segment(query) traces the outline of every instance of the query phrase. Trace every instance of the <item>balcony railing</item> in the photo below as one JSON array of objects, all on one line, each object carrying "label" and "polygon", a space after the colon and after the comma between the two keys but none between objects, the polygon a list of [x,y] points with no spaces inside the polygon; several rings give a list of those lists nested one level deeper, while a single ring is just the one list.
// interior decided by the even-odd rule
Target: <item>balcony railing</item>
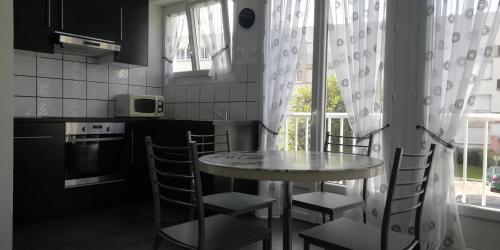
[{"label": "balcony railing", "polygon": [[[286,148],[288,150],[297,151],[302,150],[309,151],[310,133],[310,117],[311,113],[307,112],[289,112],[287,115],[284,127],[284,131],[282,143],[282,148]],[[326,130],[332,134],[346,136],[351,136],[352,134],[348,121],[348,117],[347,113],[326,113]]]},{"label": "balcony railing", "polygon": [[[491,186],[488,182],[487,177],[487,169],[493,165],[488,163],[489,154],[492,154],[492,147],[498,152],[497,165],[500,165],[500,114],[469,114],[464,124],[464,128],[457,137],[456,141],[455,182],[456,193],[458,202],[467,203],[474,205],[491,207],[500,209],[500,190],[497,192],[490,191]],[[309,150],[310,136],[310,112],[288,112],[283,131],[281,135],[281,148],[292,151]],[[348,118],[347,113],[326,113],[326,130],[335,135],[351,136],[352,132],[348,122]],[[480,171],[478,171],[478,166],[473,163],[474,158],[479,158],[475,161],[481,161]],[[492,145],[492,140],[498,133],[498,145]],[[458,157],[462,157],[460,163]],[[478,151],[481,151],[478,156]]]},{"label": "balcony railing", "polygon": [[[462,159],[461,163],[456,162],[455,169],[455,185],[458,202],[500,209],[500,195],[499,190],[495,192],[491,189],[493,184],[488,182],[488,168],[494,165],[499,165],[500,157],[500,146],[495,143],[500,134],[500,114],[486,113],[474,113],[468,115],[463,128],[461,135],[457,136],[456,147],[463,149]],[[474,162],[477,162],[473,158],[477,158],[477,151],[480,151],[480,172]],[[462,177],[456,177],[461,174]],[[460,172],[459,166],[462,168]]]}]

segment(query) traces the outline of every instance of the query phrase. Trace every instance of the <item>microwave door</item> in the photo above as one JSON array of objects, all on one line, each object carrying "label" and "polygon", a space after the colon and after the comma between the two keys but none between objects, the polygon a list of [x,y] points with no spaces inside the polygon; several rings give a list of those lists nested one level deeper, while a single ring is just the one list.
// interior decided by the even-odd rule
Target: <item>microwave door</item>
[{"label": "microwave door", "polygon": [[156,100],[152,99],[135,99],[134,102],[134,111],[135,113],[146,114],[152,114],[156,113]]}]

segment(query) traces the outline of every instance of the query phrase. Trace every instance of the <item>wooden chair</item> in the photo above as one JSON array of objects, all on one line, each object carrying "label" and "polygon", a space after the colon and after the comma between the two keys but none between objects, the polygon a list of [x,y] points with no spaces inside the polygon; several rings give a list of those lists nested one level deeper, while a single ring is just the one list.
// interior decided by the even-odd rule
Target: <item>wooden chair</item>
[{"label": "wooden chair", "polygon": [[[396,148],[384,212],[382,226],[381,228],[372,225],[364,224],[344,218],[338,219],[328,223],[303,231],[298,235],[304,239],[304,249],[308,250],[310,244],[322,247],[328,249],[379,249],[383,250],[392,249],[420,249],[420,224],[422,209],[428,182],[428,178],[430,171],[435,150],[435,144],[432,144],[428,153],[423,155],[417,154],[405,154],[401,148]],[[414,236],[407,234],[391,231],[390,233],[390,224],[391,216],[411,212],[416,210],[414,219],[415,231]],[[416,160],[420,158],[426,158],[425,166],[414,167],[410,168],[400,168],[401,162],[403,158],[412,158]],[[398,177],[401,172],[409,172],[417,174],[424,171],[422,179],[402,182],[398,181]],[[411,194],[395,197],[395,190],[400,187],[407,187],[412,186],[417,188],[416,192]],[[398,204],[403,207],[394,211],[394,204]],[[398,203],[402,201],[407,203]]]},{"label": "wooden chair", "polygon": [[[234,179],[230,178],[229,192],[218,193],[204,196],[203,201],[206,209],[234,216],[236,216],[254,211],[260,209],[268,208],[268,227],[271,228],[272,214],[272,205],[276,199],[232,191],[234,188]],[[222,134],[200,135],[192,134],[190,130],[187,133],[187,142],[196,141],[198,156],[204,156],[202,155],[231,151],[229,130]]]},{"label": "wooden chair", "polygon": [[[363,208],[364,202],[366,199],[366,192],[367,181],[366,177],[363,181],[363,189],[362,200],[344,195],[337,194],[324,191],[324,182],[320,182],[320,191],[316,192],[306,193],[293,196],[292,205],[321,213],[323,217],[323,224],[326,220],[324,215],[329,215],[330,222],[332,221],[336,213],[341,213],[344,211],[355,208]],[[362,145],[356,142],[362,138],[358,137],[334,136],[327,132],[324,143],[324,152],[332,152],[357,155],[370,155],[372,146],[373,135],[371,135],[366,139],[367,141],[366,145]],[[363,209],[363,221],[366,222],[366,214]],[[356,152],[355,148],[360,148],[361,150],[365,150],[365,152]],[[338,142],[334,142],[330,139],[338,139]],[[345,148],[351,148],[351,151],[346,151]],[[346,142],[348,138],[352,142]]]},{"label": "wooden chair", "polygon": [[[165,147],[154,144],[149,136],[145,138],[148,160],[154,198],[155,222],[155,239],[153,249],[158,249],[163,239],[184,248],[205,250],[212,249],[237,249],[262,240],[264,249],[271,250],[271,232],[268,228],[247,223],[233,217],[221,214],[204,218],[204,208],[197,155],[197,150],[194,141],[185,147]],[[162,202],[175,206],[192,208],[196,210],[197,219],[180,224],[166,227],[162,227],[162,214],[161,210]],[[181,185],[173,185],[179,183],[190,184],[190,188],[186,188]],[[195,199],[190,199],[192,194]]]}]

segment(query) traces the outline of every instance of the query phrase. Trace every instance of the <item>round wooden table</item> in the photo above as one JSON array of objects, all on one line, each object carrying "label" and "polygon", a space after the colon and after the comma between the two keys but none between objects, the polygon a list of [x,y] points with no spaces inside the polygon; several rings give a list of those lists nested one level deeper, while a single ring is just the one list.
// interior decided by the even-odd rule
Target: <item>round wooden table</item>
[{"label": "round wooden table", "polygon": [[372,157],[357,155],[334,153],[312,152],[296,151],[265,151],[261,152],[228,152],[206,155],[199,158],[200,166],[200,170],[207,173],[215,175],[234,178],[258,180],[280,181],[284,181],[284,198],[283,249],[289,250],[292,246],[291,228],[292,190],[291,186],[293,181],[309,181],[313,182],[360,179],[372,177],[380,174],[383,167],[383,161]]}]

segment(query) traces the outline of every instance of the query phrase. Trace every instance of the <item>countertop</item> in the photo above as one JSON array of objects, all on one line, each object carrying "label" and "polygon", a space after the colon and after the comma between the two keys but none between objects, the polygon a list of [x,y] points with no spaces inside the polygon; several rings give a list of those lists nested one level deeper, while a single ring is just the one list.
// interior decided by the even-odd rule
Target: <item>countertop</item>
[{"label": "countertop", "polygon": [[83,118],[61,117],[15,117],[14,120],[15,123],[23,122],[28,123],[34,123],[38,122],[43,123],[53,123],[76,122],[131,122],[154,121],[162,122],[167,121],[178,121],[205,122],[211,122],[215,125],[240,125],[258,123],[258,121],[250,120],[243,120],[239,121],[233,120],[183,120],[174,119],[156,118],[141,118],[125,117],[103,118]]},{"label": "countertop", "polygon": [[15,117],[14,120],[15,123],[21,122],[32,123],[40,122],[41,123],[53,123],[76,122],[132,122],[143,121],[158,120],[158,118],[129,118],[125,117],[107,118],[83,118],[61,117]]}]

